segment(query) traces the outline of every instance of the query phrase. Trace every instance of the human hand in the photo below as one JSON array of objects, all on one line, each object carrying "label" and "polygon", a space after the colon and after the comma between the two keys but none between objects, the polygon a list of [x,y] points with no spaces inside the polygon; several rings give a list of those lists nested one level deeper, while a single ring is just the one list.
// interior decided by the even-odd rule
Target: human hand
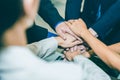
[{"label": "human hand", "polygon": [[72,20],[67,22],[66,24],[70,26],[69,27],[77,36],[82,37],[80,36],[86,32],[88,32],[87,27],[85,23],[82,19],[77,19],[79,20]]},{"label": "human hand", "polygon": [[65,40],[60,37],[56,37],[57,42],[58,40],[58,45],[64,48],[72,47],[76,45],[81,44],[81,42],[71,35],[67,33],[65,33],[66,39]]},{"label": "human hand", "polygon": [[68,33],[73,36],[77,39],[81,41],[82,43],[82,40],[73,33],[66,23],[67,22],[63,22],[61,23],[56,27],[56,31],[58,35],[62,37],[64,40],[68,38],[66,36],[65,33]]},{"label": "human hand", "polygon": [[70,61],[72,61],[73,60],[75,56],[80,55],[82,55],[88,58],[90,57],[90,55],[86,50],[84,53],[79,50],[81,49],[76,49],[76,51],[71,52],[70,50],[66,51],[64,51],[65,58]]}]

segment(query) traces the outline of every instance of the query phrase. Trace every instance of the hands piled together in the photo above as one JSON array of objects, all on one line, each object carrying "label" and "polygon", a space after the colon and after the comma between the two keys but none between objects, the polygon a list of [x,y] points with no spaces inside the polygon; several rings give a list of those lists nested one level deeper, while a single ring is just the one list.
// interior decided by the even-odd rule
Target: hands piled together
[{"label": "hands piled together", "polygon": [[87,49],[87,47],[82,43],[85,43],[82,39],[85,34],[85,33],[89,33],[89,32],[86,25],[82,19],[77,19],[79,20],[72,20],[65,22],[61,23],[56,29],[57,33],[61,36],[56,38],[58,41],[60,46],[64,48],[66,48],[66,50],[64,52],[65,55],[68,60],[73,60],[74,57],[78,55],[82,55],[86,57],[90,57],[90,55]]}]

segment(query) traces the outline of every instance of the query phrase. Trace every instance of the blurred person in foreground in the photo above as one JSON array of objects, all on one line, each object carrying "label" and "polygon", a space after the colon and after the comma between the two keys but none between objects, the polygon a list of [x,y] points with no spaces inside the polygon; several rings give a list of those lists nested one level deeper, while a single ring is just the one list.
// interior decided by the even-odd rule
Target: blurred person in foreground
[{"label": "blurred person in foreground", "polygon": [[[38,42],[31,44],[26,47],[27,40],[26,42],[26,33],[25,35],[26,29],[27,29],[32,25],[38,9],[39,1],[40,0],[1,0],[0,3],[0,49],[0,80],[86,80],[84,79],[91,80],[110,80],[110,77],[103,71],[93,63],[83,56],[81,55],[76,54],[73,59],[75,59],[71,62],[51,62],[49,63],[43,60],[42,58],[46,56],[48,56],[49,52],[54,52],[58,45],[62,46],[63,47],[69,47],[79,44],[79,42],[75,42],[77,41],[73,39],[70,43],[69,45],[67,44],[66,46],[66,42],[60,37],[54,37]],[[36,53],[31,52],[31,46],[34,48],[38,48],[38,51],[35,51]],[[73,45],[70,46],[70,44],[71,44]],[[43,49],[44,51],[44,52],[42,51]]]}]

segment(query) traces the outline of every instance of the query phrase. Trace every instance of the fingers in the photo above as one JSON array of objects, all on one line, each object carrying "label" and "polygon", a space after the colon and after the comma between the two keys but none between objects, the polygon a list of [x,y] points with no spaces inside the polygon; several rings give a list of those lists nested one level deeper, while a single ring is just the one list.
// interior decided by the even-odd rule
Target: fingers
[{"label": "fingers", "polygon": [[80,41],[76,41],[72,42],[69,46],[72,47],[81,43]]},{"label": "fingers", "polygon": [[81,55],[85,57],[90,58],[91,54],[90,56],[89,52],[85,51],[84,53],[81,53],[81,51],[78,46],[75,46],[69,49],[67,50],[69,51],[64,51],[64,56],[65,54],[66,59],[70,61],[73,60],[74,57],[78,55]]},{"label": "fingers", "polygon": [[67,24],[66,26],[65,22],[60,23],[56,28],[56,33],[57,31],[58,35],[62,36],[60,37],[65,40],[66,39],[65,34],[67,30]]},{"label": "fingers", "polygon": [[73,60],[72,59],[72,54],[68,51],[64,51],[65,58],[69,61]]},{"label": "fingers", "polygon": [[81,52],[81,54],[85,52],[86,52],[86,47],[83,45],[79,45],[78,48]]},{"label": "fingers", "polygon": [[65,24],[69,26],[68,27],[67,32],[77,39],[82,43],[83,43],[83,40],[77,36],[74,32],[71,31],[70,27],[72,27],[70,22],[74,22],[74,20],[70,20],[69,22],[64,22],[67,23]]},{"label": "fingers", "polygon": [[78,21],[83,22],[85,22],[80,18],[79,17]]},{"label": "fingers", "polygon": [[83,43],[82,39],[80,38],[76,35],[69,29],[68,28],[68,33],[77,39],[82,43]]},{"label": "fingers", "polygon": [[59,34],[62,39],[66,40],[65,32],[63,30],[59,30],[57,33]]},{"label": "fingers", "polygon": [[[73,30],[75,26],[72,26],[72,22],[73,23],[77,21],[79,20],[69,20],[71,21],[61,23],[56,29],[57,33],[61,36],[62,39],[66,40],[65,32],[66,33],[68,33],[77,39],[82,43],[83,43],[82,39],[77,36],[77,35],[73,32],[77,30],[72,31],[71,28],[73,27]],[[76,29],[77,29],[77,28],[76,27]]]},{"label": "fingers", "polygon": [[79,51],[78,50],[73,52],[72,53],[69,49],[69,51],[64,51],[64,52],[66,59],[70,61],[73,60],[74,57],[78,55],[79,55]]},{"label": "fingers", "polygon": [[71,52],[77,51],[78,50],[78,46],[75,46],[71,48],[68,50]]},{"label": "fingers", "polygon": [[80,54],[84,56],[85,57],[89,58],[90,56],[89,52],[85,51],[87,50],[85,46],[84,45],[80,45],[78,48],[80,49]]}]

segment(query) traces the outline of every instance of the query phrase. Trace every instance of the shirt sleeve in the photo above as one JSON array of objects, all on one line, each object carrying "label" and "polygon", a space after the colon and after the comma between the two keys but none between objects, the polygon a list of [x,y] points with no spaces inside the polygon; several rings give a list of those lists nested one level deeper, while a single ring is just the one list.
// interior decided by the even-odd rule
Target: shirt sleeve
[{"label": "shirt sleeve", "polygon": [[38,42],[33,43],[26,46],[31,50],[31,51],[41,58],[43,58],[43,59],[50,55],[57,49],[58,45],[58,43],[54,37],[50,37],[52,38],[45,39]]},{"label": "shirt sleeve", "polygon": [[[84,74],[84,78],[88,78],[88,80],[90,79],[91,80],[110,80],[110,77],[101,69],[94,63],[87,58],[81,55],[79,55],[74,58],[74,62],[80,65],[81,65],[81,69],[83,70]],[[90,78],[93,77],[92,79]],[[94,74],[94,78],[93,76]]]}]

